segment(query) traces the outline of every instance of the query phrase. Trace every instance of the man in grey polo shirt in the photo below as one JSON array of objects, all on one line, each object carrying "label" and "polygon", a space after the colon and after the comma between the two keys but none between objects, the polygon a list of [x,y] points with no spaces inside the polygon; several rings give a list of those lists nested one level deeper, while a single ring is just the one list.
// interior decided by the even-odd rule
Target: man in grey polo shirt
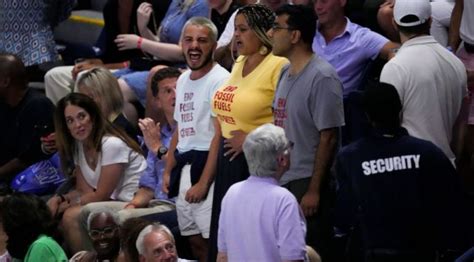
[{"label": "man in grey polo shirt", "polygon": [[331,65],[313,53],[311,46],[315,31],[315,15],[313,10],[307,7],[286,5],[276,11],[277,16],[273,28],[269,33],[274,45],[273,54],[288,58],[290,62],[289,66],[283,68],[274,101],[274,110],[275,124],[283,127],[289,140],[294,143],[293,153],[291,157],[291,167],[280,180],[280,184],[290,190],[298,200],[306,217],[308,230],[307,239],[307,244],[315,248],[323,260],[327,260],[327,246],[332,233],[328,211],[331,204],[330,171],[338,145],[340,127],[344,124],[343,99],[343,88],[335,70]]}]

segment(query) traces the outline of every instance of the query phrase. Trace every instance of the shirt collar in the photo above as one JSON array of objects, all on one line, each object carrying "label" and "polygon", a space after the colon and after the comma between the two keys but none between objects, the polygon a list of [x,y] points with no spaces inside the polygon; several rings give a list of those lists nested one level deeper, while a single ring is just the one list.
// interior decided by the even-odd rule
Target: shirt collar
[{"label": "shirt collar", "polygon": [[377,138],[388,139],[392,139],[397,138],[408,135],[408,131],[404,128],[403,127],[399,127],[399,128],[393,131],[394,130],[389,130],[381,128],[373,128],[371,131],[371,135]]},{"label": "shirt collar", "polygon": [[254,175],[250,175],[248,179],[248,181],[261,182],[276,185],[278,185],[278,181],[273,177],[259,177]]},{"label": "shirt collar", "polygon": [[[342,37],[347,34],[350,36],[350,41],[353,42],[354,40],[352,37],[352,32],[355,30],[353,29],[357,26],[353,23],[352,23],[348,17],[345,17],[346,21],[346,26],[343,32],[337,36],[332,40],[330,41],[334,41],[334,40]],[[318,34],[320,38],[324,38],[322,34],[319,32],[320,24],[318,20],[316,26]]]},{"label": "shirt collar", "polygon": [[176,127],[176,125],[171,125],[167,124],[163,126],[162,125],[160,132],[161,130],[161,134],[166,137],[171,137],[173,134]]},{"label": "shirt collar", "polygon": [[419,45],[434,44],[438,43],[432,36],[428,35],[424,35],[422,36],[418,36],[408,40],[404,43],[403,44],[401,48],[404,48],[410,46]]}]

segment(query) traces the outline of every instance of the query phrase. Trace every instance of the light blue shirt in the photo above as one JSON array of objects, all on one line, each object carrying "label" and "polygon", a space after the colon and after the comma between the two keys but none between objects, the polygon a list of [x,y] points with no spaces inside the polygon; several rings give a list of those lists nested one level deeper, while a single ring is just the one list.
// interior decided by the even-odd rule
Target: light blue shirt
[{"label": "light blue shirt", "polygon": [[181,32],[187,20],[195,16],[210,17],[210,11],[206,0],[195,0],[193,4],[186,9],[183,9],[183,3],[186,0],[173,0],[169,7],[165,16],[161,24],[161,28],[159,36],[160,38],[160,42],[178,44],[181,34]]},{"label": "light blue shirt", "polygon": [[[145,187],[149,188],[154,191],[154,198],[162,200],[168,200],[167,194],[162,191],[162,175],[164,171],[165,165],[165,161],[157,158],[156,152],[148,151],[147,158],[147,167],[140,179],[139,183],[139,187]],[[161,141],[164,146],[169,147],[170,142],[174,131],[174,127],[172,128],[168,125],[161,127]]]},{"label": "light blue shirt", "polygon": [[323,36],[317,29],[313,42],[313,51],[331,64],[336,70],[343,84],[344,90],[344,95],[346,95],[351,91],[358,89],[364,76],[368,63],[372,60],[376,59],[382,48],[389,40],[383,36],[368,29],[351,22],[347,17],[347,24],[343,33],[336,37],[327,44]]}]

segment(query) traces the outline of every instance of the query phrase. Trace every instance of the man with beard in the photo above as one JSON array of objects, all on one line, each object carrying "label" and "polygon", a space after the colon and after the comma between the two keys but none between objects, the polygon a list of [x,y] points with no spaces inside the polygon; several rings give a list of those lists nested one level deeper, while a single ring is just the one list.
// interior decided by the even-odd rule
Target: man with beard
[{"label": "man with beard", "polygon": [[70,261],[116,261],[119,253],[120,247],[119,229],[116,218],[110,210],[104,208],[90,214],[87,221],[88,233],[92,241],[94,251],[82,251],[75,254]]},{"label": "man with beard", "polygon": [[193,254],[201,261],[205,261],[207,253],[213,193],[213,183],[220,139],[214,137],[215,126],[211,115],[210,102],[215,91],[227,78],[229,74],[224,68],[213,62],[213,54],[217,44],[217,30],[215,26],[209,19],[202,17],[194,17],[187,21],[182,32],[181,45],[186,62],[190,70],[182,74],[178,79],[176,87],[176,102],[174,116],[177,126],[172,139],[163,176],[163,191],[169,193],[169,198],[178,195],[176,204],[179,228],[183,236],[188,236]]}]

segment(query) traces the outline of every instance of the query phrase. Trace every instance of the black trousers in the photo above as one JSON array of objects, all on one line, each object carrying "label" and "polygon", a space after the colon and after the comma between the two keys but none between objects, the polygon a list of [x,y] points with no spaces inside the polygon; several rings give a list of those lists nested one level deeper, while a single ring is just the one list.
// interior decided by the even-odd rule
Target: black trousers
[{"label": "black trousers", "polygon": [[218,251],[217,246],[219,219],[222,200],[228,189],[234,184],[248,178],[249,174],[247,162],[243,153],[240,154],[233,160],[229,162],[230,156],[224,157],[225,150],[223,146],[224,137],[222,138],[222,142],[220,146],[218,158],[214,190],[212,211],[210,235],[208,261],[216,262],[216,260]]}]

